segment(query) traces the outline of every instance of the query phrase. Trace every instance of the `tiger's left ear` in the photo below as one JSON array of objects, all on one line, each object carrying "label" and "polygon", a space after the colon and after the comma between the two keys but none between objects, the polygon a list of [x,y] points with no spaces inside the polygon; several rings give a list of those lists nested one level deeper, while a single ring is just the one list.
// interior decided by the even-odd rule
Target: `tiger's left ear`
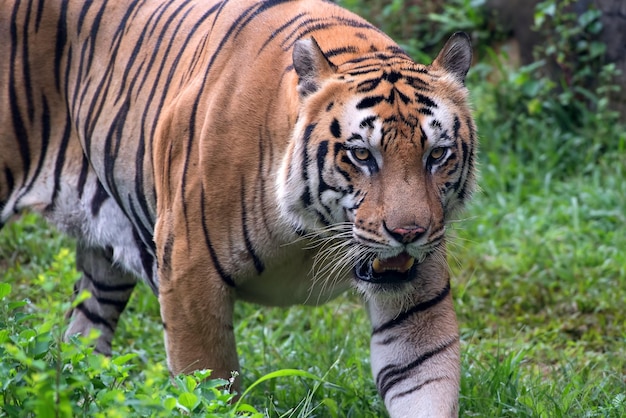
[{"label": "tiger's left ear", "polygon": [[336,72],[337,67],[328,60],[313,37],[299,40],[295,43],[292,56],[294,68],[299,78],[297,90],[302,98],[318,90],[323,79],[330,76]]},{"label": "tiger's left ear", "polygon": [[438,67],[452,74],[460,83],[464,84],[466,76],[472,63],[472,51],[470,37],[464,32],[457,32],[450,37],[431,65],[433,67]]}]

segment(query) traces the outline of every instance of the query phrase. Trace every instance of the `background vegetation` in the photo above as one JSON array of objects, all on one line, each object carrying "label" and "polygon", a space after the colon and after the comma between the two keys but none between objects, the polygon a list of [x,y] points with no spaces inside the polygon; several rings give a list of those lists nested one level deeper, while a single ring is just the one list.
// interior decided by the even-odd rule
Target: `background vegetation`
[{"label": "background vegetation", "polygon": [[[535,64],[513,69],[505,49],[497,46],[504,38],[481,14],[482,0],[449,0],[440,11],[419,9],[420,2],[343,0],[343,4],[365,16],[399,41],[419,61],[430,61],[447,36],[458,29],[470,32],[476,46],[477,63],[468,77],[481,138],[481,189],[464,219],[454,224],[450,260],[454,275],[453,286],[463,345],[462,416],[560,417],[625,417],[626,413],[626,130],[617,115],[608,108],[607,96],[616,86],[611,85],[612,66],[602,63],[594,36],[602,28],[594,10],[581,16],[568,13],[565,2],[551,0],[540,3],[535,13],[536,29],[554,35],[554,41],[537,50]],[[205,374],[170,380],[166,370],[157,302],[145,285],[138,289],[121,322],[112,360],[93,355],[83,341],[61,342],[65,311],[75,278],[73,243],[47,228],[40,219],[28,213],[0,233],[0,416],[22,417],[119,416],[228,416],[238,414],[279,417],[377,417],[385,414],[371,377],[369,361],[369,324],[357,298],[349,294],[319,308],[273,309],[240,303],[237,310],[237,330],[245,386],[252,388],[239,405],[228,406],[229,393],[216,387],[221,381],[201,381]],[[566,68],[561,79],[545,78],[543,68],[556,60]]]}]

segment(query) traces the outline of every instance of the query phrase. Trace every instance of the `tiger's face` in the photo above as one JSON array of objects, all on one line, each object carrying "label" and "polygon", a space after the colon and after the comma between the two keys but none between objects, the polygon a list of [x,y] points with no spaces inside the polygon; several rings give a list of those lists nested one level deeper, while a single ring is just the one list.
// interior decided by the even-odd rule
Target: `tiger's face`
[{"label": "tiger's face", "polygon": [[[415,279],[421,264],[429,257],[439,257],[445,262],[444,240],[447,221],[469,196],[473,187],[474,128],[467,102],[467,92],[463,84],[466,71],[460,76],[447,56],[439,57],[429,66],[418,65],[407,59],[385,60],[376,55],[337,67],[326,60],[314,41],[305,64],[315,68],[297,68],[298,52],[294,52],[294,64],[300,78],[301,107],[299,117],[278,184],[280,204],[290,221],[302,234],[336,242],[325,246],[323,257],[333,256],[350,269],[359,289],[367,294],[401,290]],[[467,59],[467,55],[458,57],[460,45],[455,43],[447,48],[458,55],[454,59]]]}]

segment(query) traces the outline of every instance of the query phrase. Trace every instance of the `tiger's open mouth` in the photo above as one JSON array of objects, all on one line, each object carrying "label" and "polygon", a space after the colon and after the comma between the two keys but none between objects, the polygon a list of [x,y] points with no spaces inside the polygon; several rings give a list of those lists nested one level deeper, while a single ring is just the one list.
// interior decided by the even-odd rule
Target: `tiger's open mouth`
[{"label": "tiger's open mouth", "polygon": [[358,262],[354,270],[355,277],[359,280],[375,284],[398,284],[410,281],[416,277],[415,272],[417,265],[415,258],[404,252],[396,256],[385,259],[376,258],[372,261],[367,261],[363,260]]}]

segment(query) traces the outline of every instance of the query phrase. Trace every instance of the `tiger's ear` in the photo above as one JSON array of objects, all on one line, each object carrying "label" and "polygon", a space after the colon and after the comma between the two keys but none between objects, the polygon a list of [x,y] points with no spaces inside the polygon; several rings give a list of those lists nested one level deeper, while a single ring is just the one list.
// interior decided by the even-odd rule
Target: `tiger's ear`
[{"label": "tiger's ear", "polygon": [[472,51],[470,37],[464,32],[455,32],[448,40],[431,65],[433,67],[438,67],[452,74],[460,83],[464,84],[466,76],[472,63]]},{"label": "tiger's ear", "polygon": [[297,90],[301,98],[317,91],[323,79],[335,73],[337,67],[328,60],[313,37],[299,40],[295,43],[292,56],[294,68],[299,78]]}]

